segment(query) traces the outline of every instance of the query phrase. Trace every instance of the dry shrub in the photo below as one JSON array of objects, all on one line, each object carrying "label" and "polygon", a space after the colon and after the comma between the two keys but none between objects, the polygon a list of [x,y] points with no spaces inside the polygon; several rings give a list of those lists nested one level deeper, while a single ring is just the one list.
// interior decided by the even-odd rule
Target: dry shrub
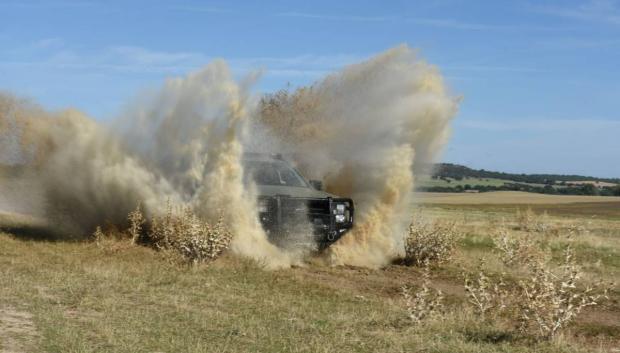
[{"label": "dry shrub", "polygon": [[550,229],[550,224],[548,215],[546,211],[541,214],[536,214],[532,209],[528,207],[525,211],[517,210],[516,219],[517,225],[517,229],[528,232],[532,232],[543,233]]},{"label": "dry shrub", "polygon": [[145,218],[142,213],[140,204],[139,202],[135,210],[129,213],[128,218],[130,225],[128,230],[131,237],[132,244],[136,244],[140,236],[142,231],[142,227],[146,222]]},{"label": "dry shrub", "polygon": [[148,240],[156,249],[167,251],[172,251],[180,255],[183,260],[192,263],[208,262],[213,260],[223,253],[229,246],[232,238],[232,234],[229,229],[225,226],[222,217],[214,224],[202,220],[188,207],[186,207],[175,210],[168,204],[166,215],[160,216],[155,216],[151,221],[151,228],[147,235]]},{"label": "dry shrub", "polygon": [[128,231],[122,231],[110,224],[109,224],[104,227],[97,226],[91,237],[92,240],[98,249],[102,250],[106,255],[128,250],[134,247],[136,245],[131,242],[127,242]]},{"label": "dry shrub", "polygon": [[571,237],[582,236],[589,235],[590,233],[589,226],[591,225],[591,221],[587,221],[587,226],[580,223],[572,223],[567,226],[565,231],[566,231],[570,238]]},{"label": "dry shrub", "polygon": [[429,319],[441,317],[440,316],[444,308],[443,303],[444,298],[443,293],[439,290],[430,289],[430,270],[428,262],[426,262],[422,275],[423,281],[421,288],[413,294],[411,288],[407,286],[402,286],[402,292],[405,302],[406,310],[410,319],[414,325],[418,325]]},{"label": "dry shrub", "polygon": [[[507,291],[503,275],[499,276],[494,283],[486,273],[480,267],[477,282],[466,279],[465,288],[468,294],[468,301],[478,315],[485,319],[491,314],[495,318],[503,316],[511,322],[518,322],[517,329],[524,334],[530,334],[538,338],[549,340],[554,338],[556,334],[575,320],[585,307],[599,304],[605,297],[611,285],[607,286],[600,284],[591,287],[581,281],[581,271],[574,259],[573,250],[569,243],[564,252],[564,261],[559,269],[553,268],[548,262],[542,261],[540,256],[516,255],[512,257],[505,255],[509,259],[513,259],[512,265],[521,265],[525,271],[525,276],[517,282],[513,290]],[[505,246],[513,253],[518,254],[530,245],[520,245]]]},{"label": "dry shrub", "polygon": [[594,287],[580,284],[581,274],[579,266],[575,263],[573,250],[569,243],[564,252],[564,261],[559,271],[553,271],[543,263],[533,261],[528,264],[531,275],[518,283],[519,295],[517,303],[519,327],[521,331],[526,332],[537,330],[540,337],[548,339],[552,339],[558,332],[572,322],[585,307],[599,304],[607,295],[608,289],[601,284]]},{"label": "dry shrub", "polygon": [[426,263],[438,264],[446,262],[450,259],[460,235],[455,222],[437,221],[428,222],[419,217],[415,217],[409,227],[409,232],[404,244],[405,250],[404,264],[420,266]]},{"label": "dry shrub", "polygon": [[506,229],[500,229],[497,235],[493,239],[496,250],[499,253],[501,261],[507,266],[522,265],[534,260],[542,258],[543,254],[541,253],[540,249],[529,236],[517,237],[511,237]]},{"label": "dry shrub", "polygon": [[508,291],[506,285],[501,277],[494,284],[492,279],[487,276],[484,271],[484,261],[480,261],[477,277],[474,281],[466,277],[464,285],[468,301],[473,307],[475,313],[485,320],[491,315],[495,315],[507,308],[506,299],[508,296]]},{"label": "dry shrub", "polygon": [[[221,217],[213,224],[199,218],[190,207],[181,207],[174,209],[168,202],[166,213],[161,216],[154,216],[148,221],[141,211],[140,204],[128,215],[129,227],[125,232],[110,228],[105,232],[98,226],[92,236],[97,247],[107,250],[115,250],[124,244],[132,246],[140,240],[160,251],[175,262],[194,263],[202,263],[212,261],[222,254],[229,246],[233,235],[225,225]],[[150,228],[147,232],[143,227],[146,223],[150,223]],[[130,242],[126,242],[128,235]]]},{"label": "dry shrub", "polygon": [[93,239],[97,247],[101,248],[102,244],[103,241],[106,236],[102,230],[100,226],[97,226],[95,231],[93,234]]}]

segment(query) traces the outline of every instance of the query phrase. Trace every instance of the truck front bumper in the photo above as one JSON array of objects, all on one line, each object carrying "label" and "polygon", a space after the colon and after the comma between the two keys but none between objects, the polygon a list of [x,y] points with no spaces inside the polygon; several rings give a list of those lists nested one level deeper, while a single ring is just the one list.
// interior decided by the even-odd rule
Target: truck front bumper
[{"label": "truck front bumper", "polygon": [[308,237],[322,249],[332,244],[353,227],[354,215],[354,205],[352,200],[348,198],[299,198],[282,195],[264,196],[258,198],[259,208],[259,218],[263,227],[271,240],[275,243],[279,243],[282,239],[295,235],[302,234]]}]

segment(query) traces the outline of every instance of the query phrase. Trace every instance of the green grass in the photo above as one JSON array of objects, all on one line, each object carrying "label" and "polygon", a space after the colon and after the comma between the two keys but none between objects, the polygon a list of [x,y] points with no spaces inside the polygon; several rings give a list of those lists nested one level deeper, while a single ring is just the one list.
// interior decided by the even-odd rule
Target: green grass
[{"label": "green grass", "polygon": [[[593,263],[598,262],[606,268],[607,270],[616,272],[620,270],[620,255],[617,249],[607,246],[596,246],[581,242],[574,242],[573,248],[579,261],[583,263]],[[563,252],[566,247],[566,242],[558,242],[551,245],[551,249],[555,260],[562,261]]]},{"label": "green grass", "polygon": [[493,238],[487,235],[470,234],[466,234],[459,242],[460,247],[466,250],[471,250],[475,249],[480,250],[486,250],[491,251],[495,247],[494,243]]}]

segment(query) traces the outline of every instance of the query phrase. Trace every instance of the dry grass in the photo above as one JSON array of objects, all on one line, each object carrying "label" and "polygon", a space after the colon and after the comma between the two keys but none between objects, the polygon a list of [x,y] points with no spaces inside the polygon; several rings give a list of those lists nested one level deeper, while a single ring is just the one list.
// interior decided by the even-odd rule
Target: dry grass
[{"label": "dry grass", "polygon": [[[141,210],[140,204],[138,204],[135,210],[129,213],[128,218],[130,225],[128,231],[131,238],[132,244],[136,244],[139,239],[141,235],[143,226],[146,221],[144,216]],[[96,238],[98,234],[95,234]]]},{"label": "dry grass", "polygon": [[169,204],[168,209],[165,215],[153,217],[151,221],[151,228],[146,237],[148,242],[152,244],[156,248],[165,252],[172,251],[180,255],[183,260],[194,264],[208,262],[212,261],[221,255],[229,246],[233,235],[223,222],[221,217],[216,223],[212,224],[199,218],[189,207],[180,208],[175,211]]},{"label": "dry grass", "polygon": [[435,290],[431,288],[431,280],[430,267],[428,261],[424,265],[422,276],[423,281],[419,290],[413,293],[412,292],[412,288],[408,286],[403,286],[402,291],[405,302],[405,306],[409,317],[411,321],[414,325],[420,325],[431,319],[437,319],[441,317],[444,312],[444,307],[443,303],[444,299],[443,293],[439,290]]},{"label": "dry grass", "polygon": [[574,259],[574,254],[570,245],[565,248],[564,262],[560,271],[554,271],[540,262],[531,260],[527,265],[530,270],[530,275],[519,281],[518,292],[515,299],[518,309],[518,316],[517,320],[520,324],[521,331],[527,332],[536,331],[541,338],[552,339],[576,319],[579,314],[588,306],[600,305],[603,299],[609,299],[606,294],[611,287],[594,288],[580,280],[583,275]]},{"label": "dry grass", "polygon": [[[392,352],[397,351],[464,352],[611,352],[620,345],[620,294],[616,288],[608,292],[609,300],[598,296],[604,291],[595,288],[599,280],[616,281],[619,277],[620,222],[607,219],[548,217],[548,231],[540,232],[519,230],[515,211],[480,209],[458,210],[426,207],[423,211],[428,226],[422,234],[432,234],[433,225],[458,224],[458,235],[449,261],[437,262],[430,269],[392,265],[380,270],[325,266],[315,262],[304,267],[268,272],[256,264],[224,254],[209,261],[209,265],[182,266],[169,262],[164,252],[131,243],[128,233],[122,238],[98,235],[96,242],[49,242],[0,234],[0,296],[3,305],[28,314],[37,340],[31,352],[151,352],[155,351],[214,352],[270,351],[293,352]],[[151,233],[159,240],[182,233],[191,234],[195,228],[180,226],[173,218],[193,218],[179,211],[141,228],[141,242]],[[519,316],[526,312],[530,315],[524,326]],[[543,267],[529,266],[536,261],[542,261]],[[529,299],[522,297],[526,293],[538,293]],[[182,223],[200,225],[200,220]],[[571,255],[566,258],[569,243]],[[539,250],[541,255],[529,256]]]},{"label": "dry grass", "polygon": [[539,257],[535,255],[520,257],[509,265],[521,265],[527,269],[524,275],[516,280],[516,285],[509,289],[503,274],[492,280],[485,272],[481,265],[476,282],[466,279],[465,288],[468,295],[468,301],[473,307],[475,313],[485,320],[491,317],[495,319],[497,325],[509,325],[516,322],[516,330],[534,339],[552,340],[562,331],[575,321],[586,307],[597,305],[609,298],[607,294],[612,285],[599,285],[594,287],[582,281],[582,273],[575,261],[572,248],[569,244],[564,251],[564,261],[559,270],[554,269],[550,264],[542,262]]},{"label": "dry grass", "polygon": [[592,203],[596,202],[603,203],[616,203],[620,202],[620,197],[594,196],[560,195],[551,195],[531,193],[515,191],[496,191],[498,192],[475,193],[443,193],[421,192],[416,193],[415,199],[424,204],[466,205],[476,205],[493,204],[497,205],[508,204],[533,205],[539,205],[543,204],[556,205],[575,203]]},{"label": "dry grass", "polygon": [[[617,282],[620,277],[620,235],[620,222],[608,219],[551,216],[529,210],[519,215],[514,211],[506,212],[502,207],[473,209],[468,206],[461,209],[450,204],[447,208],[423,207],[424,212],[429,216],[446,220],[458,220],[465,235],[461,241],[452,261],[442,271],[450,278],[458,278],[464,271],[466,279],[465,293],[472,312],[485,322],[491,317],[494,325],[510,336],[538,341],[542,340],[574,342],[594,339],[600,347],[599,352],[620,345],[620,293],[610,282]],[[486,257],[484,270],[478,265],[480,257]]]},{"label": "dry grass", "polygon": [[473,308],[475,313],[484,320],[490,319],[491,315],[496,316],[507,309],[507,304],[508,291],[507,286],[501,277],[496,280],[491,279],[484,271],[484,261],[481,260],[475,281],[466,276],[464,287],[467,294],[467,301]]},{"label": "dry grass", "polygon": [[[124,239],[128,237],[130,244],[135,245],[141,242],[158,250],[173,262],[180,262],[194,264],[211,262],[228,249],[232,238],[232,233],[223,222],[222,217],[213,224],[200,218],[187,206],[174,207],[168,202],[165,215],[157,215],[149,219],[144,216],[139,205],[128,216],[129,226],[126,231],[119,231],[113,228],[104,233],[98,225],[92,237],[97,246],[101,247],[106,238]],[[118,243],[108,242],[110,246],[115,247]],[[148,230],[144,228],[145,223],[150,225]]]},{"label": "dry grass", "polygon": [[449,261],[456,245],[456,243],[460,235],[458,231],[456,222],[448,222],[440,220],[429,220],[419,215],[416,215],[409,227],[409,231],[405,241],[404,248],[405,252],[404,263],[408,265],[419,265],[440,264]]},{"label": "dry grass", "polygon": [[518,229],[527,232],[531,232],[544,233],[550,230],[549,218],[547,212],[543,212],[542,214],[537,214],[529,207],[523,211],[520,209],[517,210],[516,217],[516,221]]}]

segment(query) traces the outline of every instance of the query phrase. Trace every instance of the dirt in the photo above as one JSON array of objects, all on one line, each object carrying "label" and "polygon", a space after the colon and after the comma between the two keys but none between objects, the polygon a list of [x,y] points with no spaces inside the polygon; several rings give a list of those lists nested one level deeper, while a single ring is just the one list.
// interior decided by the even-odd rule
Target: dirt
[{"label": "dirt", "polygon": [[[326,267],[316,266],[293,268],[295,276],[301,280],[332,289],[354,293],[356,297],[377,297],[392,301],[402,300],[402,285],[417,287],[422,284],[422,272],[420,268],[397,265],[391,265],[381,270],[374,270],[352,267]],[[600,335],[607,336],[606,347],[620,345],[620,312],[615,304],[608,303],[608,305],[587,308],[574,325],[581,328],[575,332],[583,331],[578,335],[590,344],[597,346]],[[440,271],[435,273],[431,279],[431,287],[442,291],[448,302],[460,302],[466,299],[466,293],[462,284],[462,280],[449,273]]]},{"label": "dirt", "polygon": [[[418,268],[396,265],[392,265],[380,270],[375,270],[352,267],[325,267],[321,268],[311,267],[303,267],[294,269],[295,275],[302,280],[313,282],[320,285],[339,290],[345,290],[362,295],[370,295],[393,299],[401,299],[402,285],[419,286],[422,282],[422,271]],[[440,290],[448,296],[464,297],[465,293],[462,285],[457,284],[454,279],[444,278],[440,275],[431,278],[431,286]]]},{"label": "dirt", "polygon": [[31,351],[38,337],[37,331],[32,319],[32,315],[25,311],[21,311],[14,308],[5,306],[0,308],[0,353],[18,353]]}]

